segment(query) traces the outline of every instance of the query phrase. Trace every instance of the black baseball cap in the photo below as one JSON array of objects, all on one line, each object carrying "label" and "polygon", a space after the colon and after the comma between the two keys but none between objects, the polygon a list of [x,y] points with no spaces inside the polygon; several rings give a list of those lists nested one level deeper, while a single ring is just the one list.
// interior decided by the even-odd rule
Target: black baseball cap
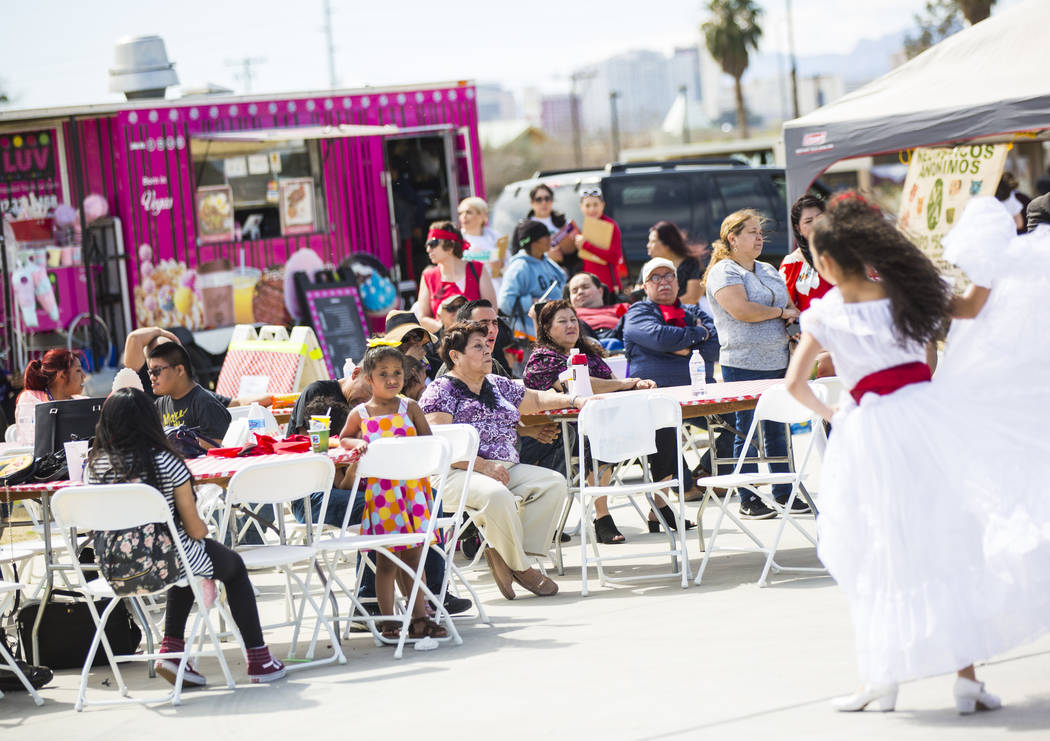
[{"label": "black baseball cap", "polygon": [[526,249],[534,242],[545,237],[549,237],[550,233],[546,225],[541,222],[534,220],[524,220],[517,225],[514,235],[514,242],[518,249]]}]

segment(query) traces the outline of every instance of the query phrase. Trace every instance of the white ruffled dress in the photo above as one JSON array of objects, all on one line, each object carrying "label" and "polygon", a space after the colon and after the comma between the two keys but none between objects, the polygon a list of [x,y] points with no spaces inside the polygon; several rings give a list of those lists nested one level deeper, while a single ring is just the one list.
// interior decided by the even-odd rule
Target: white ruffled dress
[{"label": "white ruffled dress", "polygon": [[[847,596],[855,628],[858,670],[863,683],[880,685],[954,671],[1025,642],[1050,629],[1050,485],[1045,474],[1050,455],[1050,338],[1045,324],[1036,323],[1037,298],[1050,297],[1050,231],[1042,237],[1012,239],[1008,246],[990,239],[956,240],[949,252],[977,283],[990,279],[980,271],[994,262],[990,299],[978,317],[950,333],[948,351],[932,382],[911,384],[885,396],[867,393],[857,406],[849,396],[836,413],[824,463],[819,502],[819,556]],[[832,354],[837,372],[849,389],[869,373],[926,358],[922,347],[896,340],[888,300],[846,304],[835,288],[802,315],[802,328]],[[971,228],[965,217],[956,229]]]}]

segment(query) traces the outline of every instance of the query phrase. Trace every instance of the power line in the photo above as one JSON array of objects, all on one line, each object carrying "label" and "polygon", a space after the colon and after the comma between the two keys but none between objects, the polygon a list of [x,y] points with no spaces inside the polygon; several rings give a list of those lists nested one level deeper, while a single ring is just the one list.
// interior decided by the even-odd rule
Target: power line
[{"label": "power line", "polygon": [[246,93],[252,92],[252,82],[255,76],[252,68],[266,62],[266,58],[260,57],[242,57],[244,58],[233,60],[226,60],[225,65],[228,67],[240,68],[241,72],[235,73],[234,77],[243,83]]}]

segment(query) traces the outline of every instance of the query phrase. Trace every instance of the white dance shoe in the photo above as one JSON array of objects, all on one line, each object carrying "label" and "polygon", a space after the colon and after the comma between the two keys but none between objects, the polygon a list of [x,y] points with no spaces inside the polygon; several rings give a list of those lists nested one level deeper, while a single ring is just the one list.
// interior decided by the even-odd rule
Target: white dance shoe
[{"label": "white dance shoe", "polygon": [[879,687],[864,686],[857,692],[851,695],[839,697],[832,700],[832,705],[835,710],[842,712],[852,712],[861,711],[870,705],[875,709],[881,712],[894,711],[898,690],[897,684],[887,686]]},{"label": "white dance shoe", "polygon": [[971,714],[978,710],[993,710],[998,709],[1002,706],[1001,699],[997,696],[986,692],[984,683],[974,681],[961,677],[957,677],[954,687],[954,696],[957,711],[963,715]]}]

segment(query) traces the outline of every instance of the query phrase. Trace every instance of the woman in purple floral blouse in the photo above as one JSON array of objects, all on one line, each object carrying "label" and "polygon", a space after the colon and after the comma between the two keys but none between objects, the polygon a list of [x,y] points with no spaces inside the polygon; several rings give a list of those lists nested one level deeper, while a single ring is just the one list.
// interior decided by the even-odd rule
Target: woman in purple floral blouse
[{"label": "woman in purple floral blouse", "polygon": [[[635,378],[615,379],[609,367],[603,360],[604,351],[598,343],[582,335],[576,311],[568,300],[557,300],[545,303],[539,312],[536,343],[523,372],[523,380],[527,388],[539,390],[564,390],[563,383],[557,378],[567,367],[570,351],[576,348],[587,357],[592,390],[597,394],[636,389],[649,389],[657,387],[654,381]],[[595,537],[598,542],[612,544],[626,541],[609,512],[606,497],[595,499]],[[534,449],[545,444],[525,438],[522,442],[522,456],[543,456]],[[562,445],[560,439],[546,445]]]},{"label": "woman in purple floral blouse", "polygon": [[486,326],[475,322],[462,322],[446,330],[441,349],[442,358],[450,370],[429,385],[418,401],[430,424],[464,423],[472,425],[479,431],[480,445],[469,488],[464,492],[465,464],[455,464],[442,485],[442,498],[452,507],[459,497],[465,497],[465,506],[476,512],[475,520],[491,546],[484,553],[499,589],[507,599],[514,599],[513,581],[540,597],[557,594],[558,584],[528,565],[528,556],[546,557],[568,493],[564,475],[547,469],[520,463],[515,443],[520,415],[573,406],[582,408],[586,400],[551,391],[533,391],[516,381],[492,374]]}]

